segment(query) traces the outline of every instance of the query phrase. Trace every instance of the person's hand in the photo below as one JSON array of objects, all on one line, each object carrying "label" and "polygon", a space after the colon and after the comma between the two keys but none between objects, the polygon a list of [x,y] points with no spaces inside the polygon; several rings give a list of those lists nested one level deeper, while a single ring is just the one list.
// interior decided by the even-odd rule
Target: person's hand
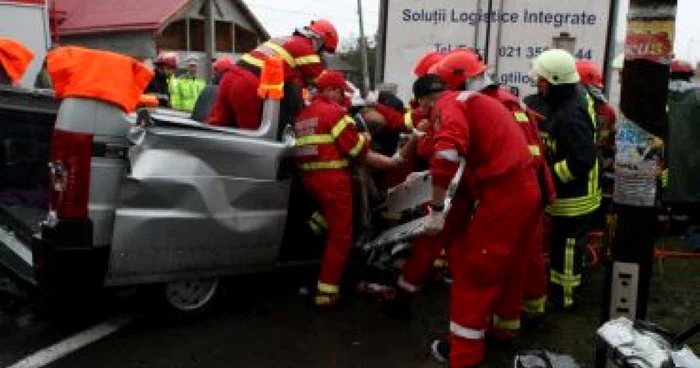
[{"label": "person's hand", "polygon": [[430,125],[430,123],[428,119],[422,119],[416,126],[416,127],[414,130],[415,133],[417,131],[421,133],[425,133],[428,129]]},{"label": "person's hand", "polygon": [[374,105],[378,102],[379,92],[377,91],[369,91],[367,95],[364,100],[366,104],[370,106]]},{"label": "person's hand", "polygon": [[411,172],[408,176],[407,175],[406,182],[411,182],[419,179],[425,176],[426,172],[427,171],[422,171],[418,172]]},{"label": "person's hand", "polygon": [[437,211],[430,208],[430,210],[426,220],[425,227],[425,233],[428,235],[435,235],[441,232],[444,227],[445,223],[445,217],[443,211]]}]

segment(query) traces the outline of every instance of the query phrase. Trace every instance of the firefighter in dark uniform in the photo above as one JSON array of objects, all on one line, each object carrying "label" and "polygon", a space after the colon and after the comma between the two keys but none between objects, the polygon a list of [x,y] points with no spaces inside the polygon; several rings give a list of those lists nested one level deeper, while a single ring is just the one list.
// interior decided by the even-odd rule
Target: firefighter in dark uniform
[{"label": "firefighter in dark uniform", "polygon": [[597,127],[594,101],[581,84],[574,58],[567,51],[554,49],[541,54],[533,63],[533,71],[537,78],[538,93],[542,98],[546,115],[540,126],[547,148],[547,160],[554,173],[557,196],[555,203],[549,206],[546,211],[551,218],[552,226],[550,253],[550,262],[549,298],[555,306],[565,309],[570,309],[576,305],[577,292],[581,283],[581,274],[586,236],[589,230],[592,214],[600,207],[602,194],[599,182],[600,168],[595,146]]}]

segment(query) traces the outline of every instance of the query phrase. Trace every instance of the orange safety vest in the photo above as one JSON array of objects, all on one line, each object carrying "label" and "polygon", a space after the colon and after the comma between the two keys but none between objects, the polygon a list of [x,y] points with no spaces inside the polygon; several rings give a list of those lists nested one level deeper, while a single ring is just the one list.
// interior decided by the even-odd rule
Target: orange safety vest
[{"label": "orange safety vest", "polygon": [[34,57],[34,54],[24,46],[18,42],[11,39],[4,38],[0,38],[0,66],[4,69],[10,80],[14,84],[19,82]]},{"label": "orange safety vest", "polygon": [[138,61],[130,57],[112,52],[70,46],[59,48],[50,52],[47,57],[48,71],[52,80],[57,98],[80,97],[96,99],[113,103],[127,112],[135,110],[142,94],[155,73]]}]

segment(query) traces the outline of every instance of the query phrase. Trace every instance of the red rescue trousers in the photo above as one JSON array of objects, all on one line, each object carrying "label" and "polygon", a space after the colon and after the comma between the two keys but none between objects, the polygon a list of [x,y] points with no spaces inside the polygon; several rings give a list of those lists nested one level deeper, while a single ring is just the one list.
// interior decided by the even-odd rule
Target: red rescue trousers
[{"label": "red rescue trousers", "polygon": [[435,235],[423,235],[413,240],[410,255],[402,269],[402,273],[397,282],[399,287],[410,293],[415,293],[423,286],[428,278],[433,267],[434,262],[441,257],[443,249],[446,249],[455,233],[460,230],[460,226],[464,226],[465,221],[470,218],[473,206],[473,201],[469,199],[464,186],[461,186],[456,194],[452,207],[448,213],[443,230],[439,233]]},{"label": "red rescue trousers", "polygon": [[523,290],[522,310],[527,317],[537,317],[542,316],[545,312],[545,307],[547,291],[547,274],[545,258],[543,250],[544,222],[545,218],[544,209],[540,208],[532,225],[528,230],[531,230],[531,237],[525,240],[525,262],[519,263],[522,267],[521,272],[522,278],[525,282]]},{"label": "red rescue trousers", "polygon": [[339,289],[349,252],[352,245],[353,215],[352,190],[351,173],[347,170],[330,170],[306,171],[302,173],[302,181],[305,188],[318,202],[322,214],[328,226],[326,243],[319,280],[319,291],[328,294],[337,294]]},{"label": "red rescue trousers", "polygon": [[537,222],[537,210],[540,205],[540,192],[534,172],[530,168],[504,179],[483,184],[478,204],[470,221],[465,219],[463,227],[453,238],[448,253],[451,273],[454,279],[451,289],[450,314],[450,367],[471,367],[484,360],[484,338],[486,331],[492,328],[515,330],[519,327],[519,317],[522,294],[522,278],[520,274],[525,237],[531,236],[530,226]]},{"label": "red rescue trousers", "polygon": [[239,66],[235,66],[225,74],[220,83],[215,103],[208,123],[215,126],[224,126],[235,127],[243,129],[257,130],[260,124],[262,107],[262,99],[258,96],[257,91],[259,84],[259,77],[250,71]]}]

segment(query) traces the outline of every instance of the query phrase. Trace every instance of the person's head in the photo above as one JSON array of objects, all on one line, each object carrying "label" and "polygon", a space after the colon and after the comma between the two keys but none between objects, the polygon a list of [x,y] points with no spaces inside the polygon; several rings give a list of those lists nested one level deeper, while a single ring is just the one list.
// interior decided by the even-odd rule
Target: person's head
[{"label": "person's head", "polygon": [[216,82],[222,78],[223,74],[235,66],[235,64],[233,60],[227,57],[223,57],[218,59],[212,64],[213,76],[213,80]]},{"label": "person's head", "polygon": [[159,71],[163,74],[168,77],[172,76],[177,68],[178,61],[176,55],[172,53],[160,53],[154,61],[154,65],[158,71]]},{"label": "person's head", "polygon": [[426,74],[415,81],[413,85],[413,94],[422,111],[429,111],[435,101],[442,93],[448,89],[443,80],[438,76],[434,74]]},{"label": "person's head", "polygon": [[544,96],[549,96],[553,87],[578,84],[580,80],[579,74],[576,69],[576,63],[574,58],[569,52],[559,49],[552,49],[544,52],[537,57],[533,63],[532,74],[536,77],[538,92]]},{"label": "person's head", "polygon": [[335,53],[339,44],[339,38],[338,33],[334,25],[330,22],[320,18],[319,20],[311,21],[309,25],[300,30],[296,30],[295,34],[310,38],[314,43],[315,49],[319,52],[325,51],[331,53]]},{"label": "person's head", "polygon": [[338,103],[345,98],[345,92],[352,92],[341,72],[330,70],[325,70],[318,78],[316,82],[316,86],[318,90],[322,95],[331,100]]},{"label": "person's head", "polygon": [[431,68],[430,72],[438,76],[442,79],[449,89],[454,90],[462,90],[466,89],[478,91],[494,84],[494,82],[486,75],[487,67],[482,61],[479,55],[468,49],[461,49],[450,52]]},{"label": "person's head", "polygon": [[198,69],[198,58],[195,56],[191,56],[186,59],[186,67],[188,74],[192,75],[193,76],[197,75]]},{"label": "person's head", "polygon": [[578,60],[575,65],[580,78],[580,82],[585,85],[594,87],[601,90],[604,88],[604,84],[603,75],[601,70],[593,61],[589,60]]},{"label": "person's head", "polygon": [[670,80],[680,80],[690,82],[694,76],[694,71],[691,63],[685,60],[678,59],[674,59],[671,64],[670,75]]},{"label": "person's head", "polygon": [[425,53],[422,57],[418,59],[414,67],[413,71],[415,76],[419,78],[428,73],[429,70],[443,58],[445,54],[435,51]]}]

